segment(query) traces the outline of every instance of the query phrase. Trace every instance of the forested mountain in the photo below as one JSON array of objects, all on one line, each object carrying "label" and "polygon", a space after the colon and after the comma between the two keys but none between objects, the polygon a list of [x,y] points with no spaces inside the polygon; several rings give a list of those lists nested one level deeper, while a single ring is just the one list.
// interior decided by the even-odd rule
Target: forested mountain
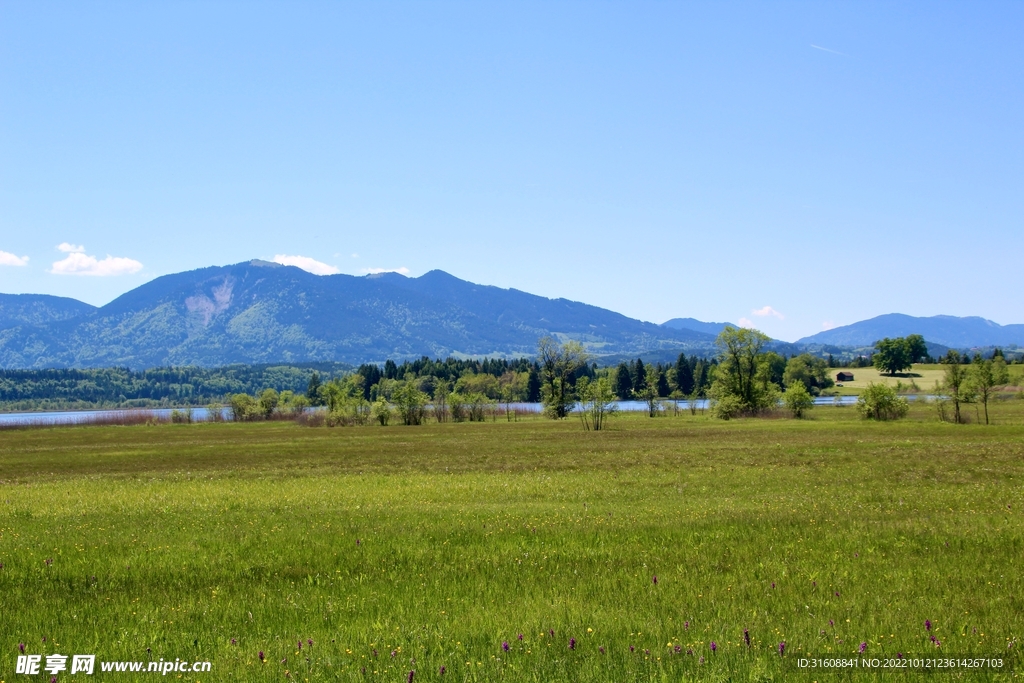
[{"label": "forested mountain", "polygon": [[661,324],[665,327],[680,330],[690,330],[712,335],[717,336],[727,325],[736,326],[730,323],[705,322],[691,318],[674,318]]},{"label": "forested mountain", "polygon": [[0,325],[0,367],[18,368],[123,366],[136,369],[166,366],[219,366],[233,363],[378,362],[389,359],[497,354],[509,356],[534,355],[538,338],[545,335],[582,340],[594,354],[638,354],[665,349],[709,352],[715,335],[645,323],[604,309],[563,299],[549,299],[517,290],[472,284],[436,270],[415,279],[392,273],[359,277],[344,275],[316,276],[294,267],[254,260],[230,266],[206,268],[157,278],[98,308],[52,320],[14,318]]},{"label": "forested mountain", "polygon": [[41,325],[83,316],[95,311],[96,307],[71,298],[34,294],[0,294],[0,331],[21,325]]},{"label": "forested mountain", "polygon": [[929,317],[916,317],[895,313],[880,316],[823,332],[798,340],[796,344],[822,344],[857,347],[872,346],[875,341],[885,338],[905,337],[911,334],[920,334],[929,342],[957,349],[998,346],[1024,346],[1024,324],[1001,325],[980,317],[959,317],[942,315]]}]

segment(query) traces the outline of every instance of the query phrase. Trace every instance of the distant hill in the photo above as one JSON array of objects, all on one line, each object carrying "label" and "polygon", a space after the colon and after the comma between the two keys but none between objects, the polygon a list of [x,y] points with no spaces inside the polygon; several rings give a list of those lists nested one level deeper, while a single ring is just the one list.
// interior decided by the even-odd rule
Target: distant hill
[{"label": "distant hill", "polygon": [[34,294],[0,294],[0,330],[21,325],[41,325],[83,316],[95,311],[96,307],[71,298]]},{"label": "distant hill", "polygon": [[916,317],[895,313],[880,316],[845,326],[832,329],[798,340],[796,344],[813,344],[860,347],[869,346],[878,340],[887,337],[902,337],[911,334],[921,334],[926,341],[957,349],[998,346],[1024,346],[1024,324],[1001,325],[980,317],[962,317],[948,316]]},{"label": "distant hill", "polygon": [[728,325],[737,326],[731,323],[703,322],[692,318],[674,318],[663,323],[662,326],[679,330],[690,330],[716,336]]},{"label": "distant hill", "polygon": [[428,356],[534,355],[539,336],[582,340],[595,355],[642,354],[671,348],[709,354],[715,335],[641,322],[605,309],[563,299],[549,299],[516,290],[473,284],[436,270],[414,279],[393,273],[357,277],[348,275],[316,276],[297,268],[257,260],[223,267],[213,267],[159,277],[121,296],[105,306],[56,319],[15,319],[0,325],[0,367],[19,368],[124,366],[137,369],[169,365],[221,366],[232,363],[373,362]]}]

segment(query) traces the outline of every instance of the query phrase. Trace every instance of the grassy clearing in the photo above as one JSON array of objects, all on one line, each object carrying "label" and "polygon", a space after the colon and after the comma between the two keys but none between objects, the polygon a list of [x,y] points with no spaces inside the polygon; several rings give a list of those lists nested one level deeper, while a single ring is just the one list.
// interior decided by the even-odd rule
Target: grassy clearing
[{"label": "grassy clearing", "polygon": [[[868,655],[975,653],[1020,659],[1024,614],[1020,560],[1024,555],[1024,403],[1014,400],[995,405],[996,426],[939,424],[928,406],[914,406],[909,420],[888,424],[865,423],[849,408],[817,408],[811,420],[745,420],[721,422],[687,414],[673,418],[617,417],[608,432],[584,433],[576,422],[549,421],[314,430],[287,423],[177,425],[16,430],[0,432],[0,649],[0,680],[12,680],[18,642],[30,653],[95,653],[103,660],[210,659],[214,671],[180,680],[406,681],[412,669],[416,680],[507,681],[823,680],[796,672],[790,662],[801,653],[852,655],[865,642]],[[97,674],[100,680],[138,680],[129,674]]]},{"label": "grassy clearing", "polygon": [[[944,366],[940,364],[915,364],[911,370],[893,377],[881,373],[874,367],[856,368],[830,368],[828,372],[830,377],[834,380],[838,372],[845,371],[854,373],[856,380],[843,382],[843,386],[831,390],[843,395],[849,395],[858,394],[871,383],[883,383],[895,387],[898,382],[907,387],[911,382],[915,383],[922,393],[932,393],[937,382],[942,382],[944,375]],[[1024,366],[1011,364],[1008,368],[1012,385],[1021,385]]]}]

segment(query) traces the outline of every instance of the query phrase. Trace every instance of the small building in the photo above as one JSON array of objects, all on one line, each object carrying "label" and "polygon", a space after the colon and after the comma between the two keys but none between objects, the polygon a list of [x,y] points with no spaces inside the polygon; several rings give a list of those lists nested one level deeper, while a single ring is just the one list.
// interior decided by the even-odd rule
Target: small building
[{"label": "small building", "polygon": [[842,371],[837,373],[836,378],[836,382],[843,382],[854,381],[854,375],[852,372]]}]

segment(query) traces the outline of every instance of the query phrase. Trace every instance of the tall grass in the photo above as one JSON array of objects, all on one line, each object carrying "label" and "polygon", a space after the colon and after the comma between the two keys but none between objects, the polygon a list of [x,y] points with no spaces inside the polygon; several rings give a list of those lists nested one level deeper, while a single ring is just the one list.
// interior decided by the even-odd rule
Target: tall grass
[{"label": "tall grass", "polygon": [[[312,431],[287,422],[8,432],[0,443],[0,649],[0,679],[12,680],[17,643],[36,653],[97,653],[101,659],[211,659],[213,672],[181,680],[408,680],[516,681],[823,680],[798,674],[791,661],[804,653],[852,655],[864,642],[867,655],[968,653],[1004,655],[1019,666],[1024,623],[1024,583],[1017,565],[1024,554],[1024,427],[1019,402],[1005,402],[996,426],[940,424],[929,406],[912,406],[909,420],[893,423],[862,422],[854,411],[817,408],[808,420],[736,420],[725,423],[691,415],[654,419],[620,414],[602,432],[583,432],[576,421],[529,420]],[[871,680],[903,680],[906,674],[882,675]]]}]

